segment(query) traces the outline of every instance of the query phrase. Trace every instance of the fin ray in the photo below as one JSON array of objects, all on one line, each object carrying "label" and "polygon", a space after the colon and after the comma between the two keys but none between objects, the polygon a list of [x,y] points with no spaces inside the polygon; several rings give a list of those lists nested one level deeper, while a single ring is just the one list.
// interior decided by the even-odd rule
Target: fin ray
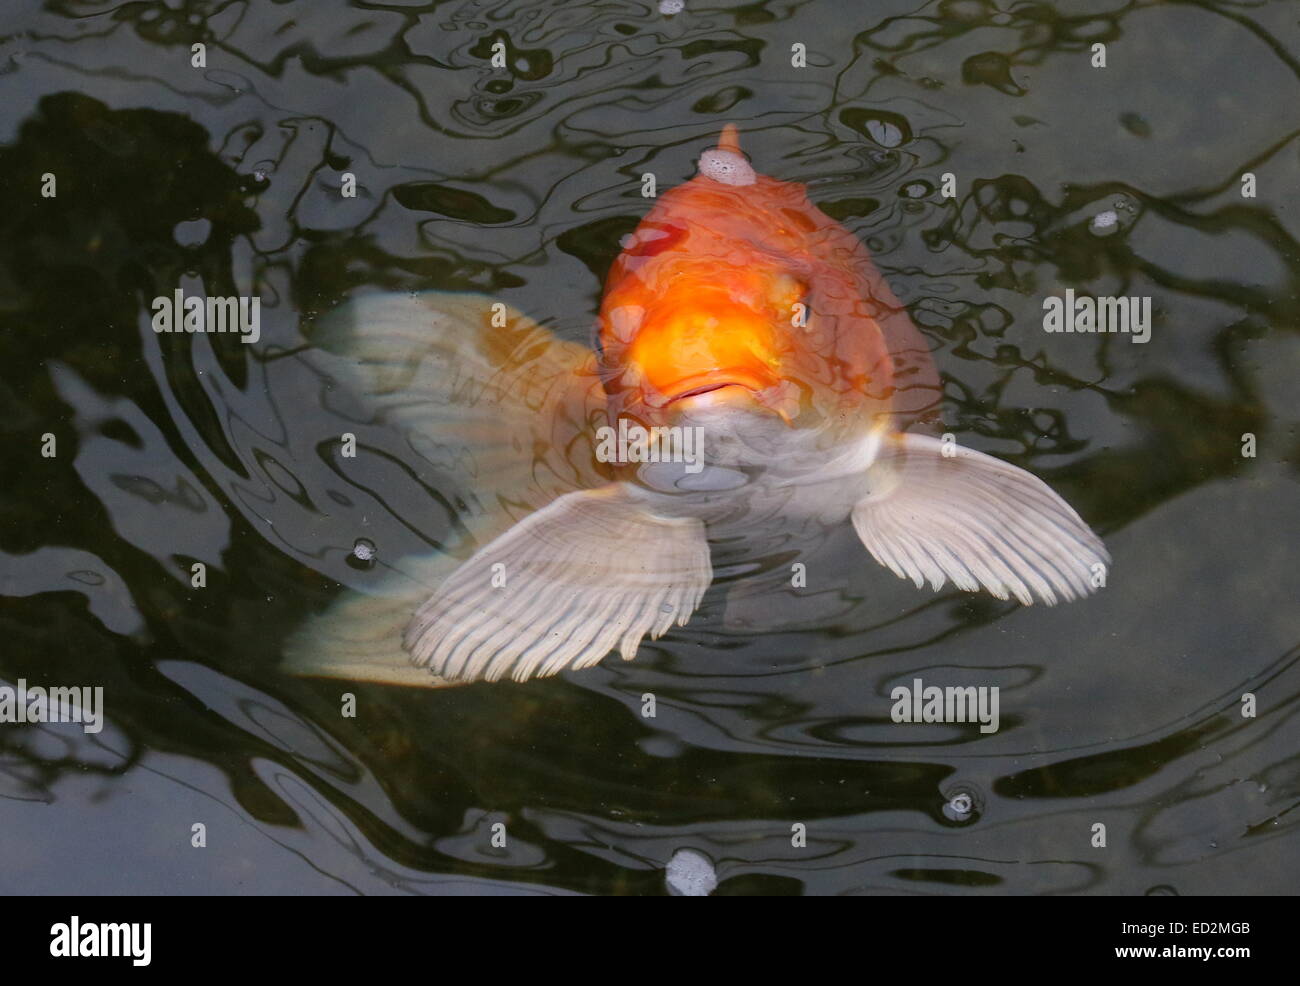
[{"label": "fin ray", "polygon": [[684,624],[699,602],[713,575],[703,524],[696,519],[658,516],[625,484],[613,484],[594,490],[568,493],[523,520],[475,553],[416,611],[405,631],[404,644],[415,662],[450,680],[522,680],[595,664],[617,645],[625,658],[631,658],[643,636],[658,637],[674,623]]},{"label": "fin ray", "polygon": [[1101,541],[1062,498],[1035,476],[1011,464],[967,448],[954,448],[925,435],[901,434],[887,438],[868,473],[874,490],[855,505],[851,520],[860,539],[877,561],[921,587],[928,581],[936,591],[948,581],[967,592],[982,587],[1003,600],[1013,595],[1026,605],[1038,599],[1049,605],[1085,596],[1093,592],[1092,575],[1096,564],[1109,565],[1110,557]]}]

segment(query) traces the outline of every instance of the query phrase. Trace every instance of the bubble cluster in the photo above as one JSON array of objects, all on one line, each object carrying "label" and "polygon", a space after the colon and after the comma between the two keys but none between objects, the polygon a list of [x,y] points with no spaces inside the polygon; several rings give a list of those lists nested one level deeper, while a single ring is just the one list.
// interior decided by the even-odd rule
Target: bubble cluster
[{"label": "bubble cluster", "polygon": [[718,882],[712,861],[702,853],[691,849],[678,849],[670,859],[665,872],[666,883],[669,890],[673,895],[688,896],[708,896],[717,886]]},{"label": "bubble cluster", "polygon": [[1095,215],[1092,221],[1092,228],[1096,231],[1111,231],[1118,223],[1118,216],[1116,212],[1108,210]]},{"label": "bubble cluster", "polygon": [[376,558],[377,550],[373,542],[363,538],[359,538],[355,542],[346,562],[354,568],[367,569],[372,567]]},{"label": "bubble cluster", "polygon": [[740,155],[734,152],[720,149],[713,149],[704,152],[700,157],[699,170],[701,174],[721,183],[734,186],[745,186],[754,184],[756,176],[752,166]]}]

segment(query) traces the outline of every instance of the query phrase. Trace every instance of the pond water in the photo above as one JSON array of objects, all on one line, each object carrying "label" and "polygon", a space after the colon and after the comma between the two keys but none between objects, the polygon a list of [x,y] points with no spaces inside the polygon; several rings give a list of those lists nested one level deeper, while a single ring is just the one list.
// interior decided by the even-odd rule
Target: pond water
[{"label": "pond water", "polygon": [[[671,17],[655,2],[264,2],[19,0],[0,29],[0,683],[103,687],[103,731],[70,724],[0,723],[0,891],[8,893],[662,893],[672,856],[714,865],[718,894],[1293,893],[1300,789],[1297,370],[1300,366],[1300,18],[1293,2],[693,2]],[[281,668],[287,638],[345,588],[371,587],[387,560],[445,545],[476,491],[352,408],[312,359],[311,325],[345,300],[375,291],[478,291],[503,300],[572,342],[590,345],[605,274],[646,209],[641,176],[677,186],[730,121],[759,172],[806,185],[811,200],[863,241],[934,350],[948,432],[1045,479],[1103,538],[1114,560],[1104,589],[1087,600],[1050,608],[910,585],[873,562],[845,524],[811,558],[799,620],[726,619],[728,586],[714,586],[689,624],[642,645],[639,657],[544,679],[431,690],[288,676]],[[152,331],[150,301],[175,291],[260,297],[261,339]],[[1044,332],[1043,300],[1065,293],[1151,298],[1151,338]],[[928,684],[1000,688],[1000,725],[893,722],[891,691],[920,679]],[[340,432],[358,431],[365,454],[348,464],[334,450]]]}]

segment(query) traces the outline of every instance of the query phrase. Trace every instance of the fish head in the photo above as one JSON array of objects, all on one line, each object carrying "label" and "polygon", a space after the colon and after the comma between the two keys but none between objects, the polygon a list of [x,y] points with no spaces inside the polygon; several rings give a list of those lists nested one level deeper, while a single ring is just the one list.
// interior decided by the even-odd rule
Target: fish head
[{"label": "fish head", "polygon": [[786,327],[793,306],[803,297],[807,285],[776,258],[758,256],[754,250],[717,241],[707,256],[691,251],[677,251],[625,278],[606,296],[608,330],[602,341],[602,353],[622,371],[610,379],[611,390],[632,389],[632,397],[653,408],[662,408],[730,388],[729,399],[746,399],[781,416],[790,416],[788,381],[801,352],[798,341]]},{"label": "fish head", "polygon": [[608,278],[600,312],[599,332],[601,373],[612,416],[631,415],[653,424],[706,420],[724,413],[758,431],[771,432],[775,423],[789,430],[825,432],[834,442],[869,427],[873,418],[911,407],[916,399],[898,401],[899,391],[917,383],[909,352],[928,368],[926,403],[937,404],[938,390],[926,345],[854,236],[809,202],[803,186],[757,174],[740,152],[733,128],[727,128],[717,148],[704,153],[696,178],[665,193],[628,239]]}]

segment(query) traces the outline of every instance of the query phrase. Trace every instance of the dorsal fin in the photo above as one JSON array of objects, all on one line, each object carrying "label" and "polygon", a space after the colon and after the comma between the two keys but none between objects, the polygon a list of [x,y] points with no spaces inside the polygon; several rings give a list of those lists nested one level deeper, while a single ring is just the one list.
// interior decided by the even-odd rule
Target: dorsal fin
[{"label": "dorsal fin", "polygon": [[716,149],[738,154],[741,152],[738,129],[736,125],[731,122],[723,126]]}]

